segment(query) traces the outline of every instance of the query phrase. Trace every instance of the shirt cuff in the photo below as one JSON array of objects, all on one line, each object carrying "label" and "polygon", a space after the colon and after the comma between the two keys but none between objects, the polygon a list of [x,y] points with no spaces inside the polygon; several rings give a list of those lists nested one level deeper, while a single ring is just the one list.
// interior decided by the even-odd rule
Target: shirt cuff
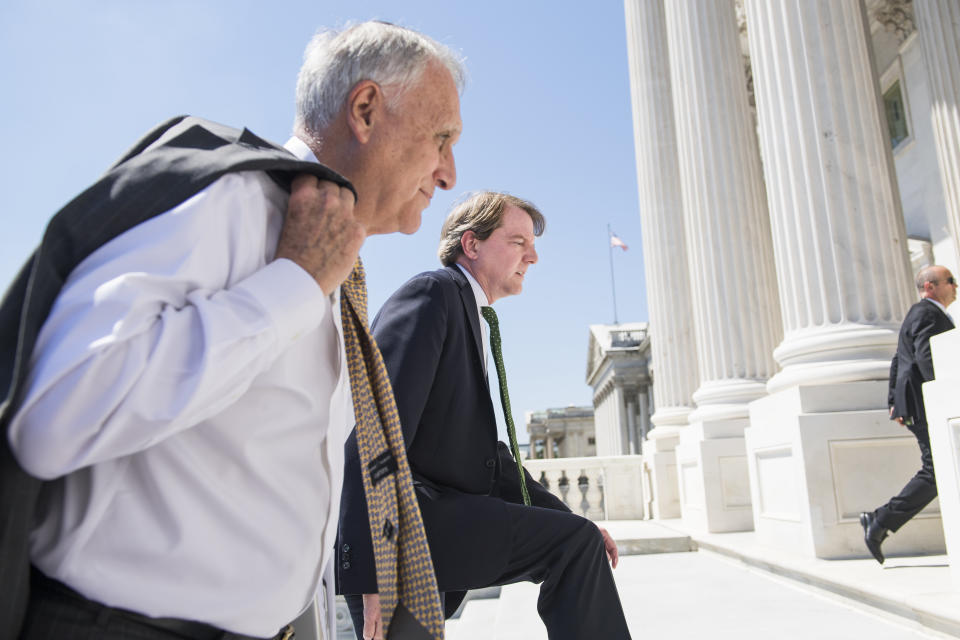
[{"label": "shirt cuff", "polygon": [[235,287],[256,300],[267,313],[277,331],[278,344],[282,348],[299,339],[303,334],[316,328],[330,311],[331,305],[330,297],[324,294],[316,280],[297,264],[285,258],[281,258],[267,264]]}]

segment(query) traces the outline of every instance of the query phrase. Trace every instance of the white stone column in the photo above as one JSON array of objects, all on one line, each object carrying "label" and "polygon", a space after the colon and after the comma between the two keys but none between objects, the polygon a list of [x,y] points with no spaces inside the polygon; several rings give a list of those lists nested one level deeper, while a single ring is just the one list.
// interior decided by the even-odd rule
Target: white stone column
[{"label": "white stone column", "polygon": [[654,518],[677,518],[680,514],[675,452],[679,430],[688,425],[688,415],[693,409],[692,397],[699,380],[695,349],[692,301],[689,296],[678,294],[677,283],[687,292],[690,280],[688,267],[670,77],[670,65],[666,34],[663,0],[625,0],[625,16],[630,77],[640,217],[643,230],[643,250],[651,334],[651,358],[655,376],[653,387],[656,411],[651,419],[655,427],[647,435],[644,453],[650,471]]},{"label": "white stone column", "polygon": [[773,354],[783,368],[767,385],[771,393],[793,385],[811,382],[822,384],[866,380],[886,380],[903,313],[916,298],[912,290],[905,232],[889,148],[882,131],[883,122],[867,39],[869,35],[858,0],[787,0],[772,3],[747,0],[746,5],[759,125],[772,225],[785,338]]},{"label": "white stone column", "polygon": [[626,405],[624,389],[619,383],[616,382],[612,394],[615,419],[613,422],[615,431],[614,437],[615,447],[613,451],[613,455],[624,455],[629,453],[629,444],[627,432],[628,426],[626,412]]},{"label": "white stone column", "polygon": [[636,417],[636,407],[635,403],[632,399],[628,399],[626,404],[627,434],[628,445],[623,453],[633,455],[638,454],[640,446],[637,440]]},{"label": "white stone column", "polygon": [[683,518],[712,532],[752,529],[746,458],[742,434],[748,422],[748,403],[766,394],[766,381],[776,372],[772,352],[782,334],[768,215],[755,134],[748,104],[745,72],[740,48],[733,0],[672,0],[665,4],[689,265],[701,384],[692,397],[698,406],[677,450],[682,499]]},{"label": "white stone column", "polygon": [[932,106],[932,121],[948,217],[956,249],[960,255],[960,0],[913,0],[914,12],[928,76]]},{"label": "white stone column", "polygon": [[[910,478],[890,473],[900,459],[917,458],[908,436],[886,420],[886,383],[902,317],[914,300],[904,226],[871,53],[865,12],[860,0],[745,0],[758,117],[785,336],[773,354],[783,368],[767,385],[771,395],[751,404],[751,427],[745,432],[753,496],[755,528],[763,542],[825,558],[866,554],[858,515],[883,503]],[[901,534],[884,546],[891,553],[907,537]],[[933,534],[940,522],[925,527]]]},{"label": "white stone column", "polygon": [[700,384],[693,396],[698,408],[691,420],[747,417],[747,403],[765,394],[765,383],[776,371],[771,353],[782,335],[777,296],[769,222],[755,135],[750,117],[742,58],[739,48],[733,0],[677,0],[666,3],[666,19],[670,49],[682,189],[699,364]]},{"label": "white stone column", "polygon": [[644,438],[644,434],[649,434],[650,430],[649,425],[649,408],[648,406],[649,400],[646,387],[642,389],[638,397],[638,420],[636,425],[638,441]]},{"label": "white stone column", "polygon": [[683,214],[670,78],[670,64],[666,38],[663,0],[624,0],[632,102],[640,218],[643,229],[643,251],[651,335],[651,358],[656,377],[654,387],[657,409],[652,419],[657,428],[686,425],[686,417],[693,408],[692,396],[698,382],[693,325],[692,301],[689,296],[677,295],[677,286],[686,287],[690,281],[686,255]]}]

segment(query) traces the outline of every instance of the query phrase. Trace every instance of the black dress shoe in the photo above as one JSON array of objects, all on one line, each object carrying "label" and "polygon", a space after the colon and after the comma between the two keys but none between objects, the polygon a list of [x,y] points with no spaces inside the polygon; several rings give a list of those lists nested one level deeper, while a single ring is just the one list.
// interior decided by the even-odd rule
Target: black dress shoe
[{"label": "black dress shoe", "polygon": [[862,512],[859,519],[864,531],[864,540],[868,549],[876,560],[882,565],[885,559],[881,550],[881,545],[883,541],[889,534],[888,530],[877,522],[876,518],[872,512]]}]

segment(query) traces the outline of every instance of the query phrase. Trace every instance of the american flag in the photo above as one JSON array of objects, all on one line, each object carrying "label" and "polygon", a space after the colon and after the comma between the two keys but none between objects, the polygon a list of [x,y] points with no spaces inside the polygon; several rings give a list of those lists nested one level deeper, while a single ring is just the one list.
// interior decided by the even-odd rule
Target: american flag
[{"label": "american flag", "polygon": [[610,235],[610,247],[619,247],[624,251],[628,250],[627,244],[622,241],[615,233],[611,232]]}]

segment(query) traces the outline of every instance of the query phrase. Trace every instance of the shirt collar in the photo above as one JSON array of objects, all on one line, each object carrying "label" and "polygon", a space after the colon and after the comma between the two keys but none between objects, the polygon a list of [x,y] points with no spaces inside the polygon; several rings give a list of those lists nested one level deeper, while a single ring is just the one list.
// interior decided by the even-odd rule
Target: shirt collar
[{"label": "shirt collar", "polygon": [[457,262],[456,265],[466,277],[473,291],[477,303],[478,309],[485,306],[491,306],[486,295],[481,286],[467,268]]},{"label": "shirt collar", "polygon": [[315,155],[306,143],[295,136],[292,137],[285,143],[284,148],[296,157],[301,160],[319,163],[319,162]]},{"label": "shirt collar", "polygon": [[923,298],[926,300],[936,305],[939,309],[945,313],[946,313],[946,309],[944,305],[938,301],[928,297],[929,298]]}]

